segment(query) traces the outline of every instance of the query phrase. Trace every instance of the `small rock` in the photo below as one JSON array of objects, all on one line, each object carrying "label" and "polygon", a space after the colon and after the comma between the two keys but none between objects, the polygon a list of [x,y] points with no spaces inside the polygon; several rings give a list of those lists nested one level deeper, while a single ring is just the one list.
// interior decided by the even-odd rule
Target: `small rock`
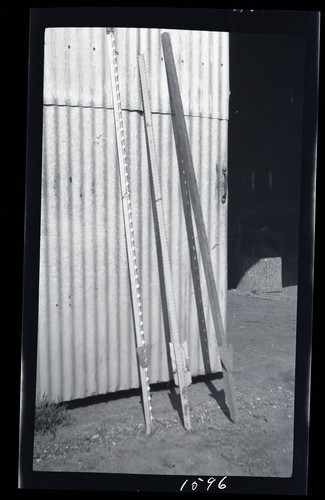
[{"label": "small rock", "polygon": [[97,434],[93,435],[90,439],[92,441],[97,440],[99,438],[99,434]]}]

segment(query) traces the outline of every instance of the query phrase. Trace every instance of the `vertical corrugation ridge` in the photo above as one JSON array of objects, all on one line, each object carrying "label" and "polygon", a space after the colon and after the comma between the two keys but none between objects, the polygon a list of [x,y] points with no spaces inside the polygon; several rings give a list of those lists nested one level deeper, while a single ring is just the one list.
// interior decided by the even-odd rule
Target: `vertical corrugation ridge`
[{"label": "vertical corrugation ridge", "polygon": [[55,143],[56,161],[53,174],[53,188],[55,191],[55,213],[56,225],[52,227],[55,229],[55,242],[54,251],[57,247],[57,252],[55,255],[55,263],[54,268],[56,271],[55,295],[56,307],[55,314],[57,321],[57,330],[55,338],[56,342],[54,343],[55,347],[54,352],[52,349],[52,359],[57,371],[59,375],[56,381],[56,390],[59,398],[62,398],[62,387],[61,383],[62,375],[62,369],[61,365],[62,361],[62,316],[59,309],[61,309],[61,283],[62,279],[61,266],[61,248],[60,244],[61,230],[60,203],[60,156],[61,148],[59,148],[60,141],[59,128],[59,121],[57,109],[56,108],[55,117]]},{"label": "vertical corrugation ridge", "polygon": [[[107,254],[108,250],[107,211],[107,205],[108,189],[107,184],[108,180],[107,171],[107,146],[106,142],[107,130],[107,111],[104,109],[102,113],[101,130],[101,150],[103,160],[100,165],[102,176],[99,185],[101,192],[101,204],[102,230],[103,234],[101,243],[102,253],[101,257],[102,261],[101,274],[101,285],[98,296],[102,294],[101,307],[101,312],[99,320],[102,330],[102,336],[100,349],[101,359],[101,377],[99,390],[100,394],[106,392],[108,376],[108,344],[107,340],[108,334],[108,315],[109,311],[108,306],[108,261]],[[101,81],[104,97],[104,107],[107,107],[108,97],[105,82],[105,72],[106,68],[105,61],[106,48],[105,39],[105,30],[101,29],[101,43],[102,49],[101,53],[102,57],[101,64],[102,66]]]},{"label": "vertical corrugation ridge", "polygon": [[[88,395],[92,395],[92,387],[95,387],[95,376],[96,372],[95,361],[96,340],[95,321],[95,316],[94,311],[96,302],[95,297],[95,260],[96,248],[94,240],[94,233],[93,220],[94,206],[92,192],[93,164],[93,123],[92,125],[93,110],[90,108],[87,114],[87,125],[86,130],[89,131],[85,139],[87,142],[87,150],[84,191],[83,197],[85,208],[85,223],[86,245],[86,257],[87,261],[86,286],[87,335],[87,389]],[[92,56],[90,46],[88,63],[90,71],[90,78],[91,86],[90,98],[92,101],[93,87],[93,73],[91,70],[91,64],[90,60]],[[91,36],[89,38],[91,43]]]},{"label": "vertical corrugation ridge", "polygon": [[98,267],[98,244],[99,246],[97,228],[97,199],[98,199],[96,191],[96,146],[95,148],[96,140],[96,127],[94,122],[95,118],[94,109],[91,109],[91,136],[92,140],[91,147],[91,177],[90,196],[92,208],[92,216],[91,218],[93,259],[92,262],[93,284],[94,289],[93,292],[93,324],[95,343],[93,358],[93,362],[95,367],[94,382],[95,382],[96,392],[98,392],[99,378],[98,370],[99,366],[98,348],[99,340],[97,306],[98,308],[98,281],[97,277]]},{"label": "vertical corrugation ridge", "polygon": [[82,385],[82,393],[88,396],[87,389],[87,362],[86,351],[87,347],[86,340],[86,291],[85,268],[86,270],[85,247],[84,206],[82,195],[82,191],[84,184],[84,145],[83,110],[78,107],[78,112],[79,118],[78,122],[79,126],[79,136],[80,140],[79,144],[80,148],[80,180],[77,193],[78,201],[79,220],[80,234],[81,265],[80,274],[81,278],[80,287],[81,294],[80,301],[80,311],[82,320],[80,324],[79,349],[80,350],[78,374]]},{"label": "vertical corrugation ridge", "polygon": [[[60,213],[60,235],[57,243],[61,246],[60,265],[61,267],[59,272],[60,280],[60,292],[59,307],[61,323],[61,337],[62,369],[62,391],[61,398],[65,398],[66,391],[69,392],[71,379],[70,374],[71,355],[70,348],[70,331],[68,305],[68,293],[70,285],[69,262],[70,255],[69,240],[69,227],[68,212],[69,196],[67,188],[67,170],[69,166],[68,157],[68,141],[66,141],[65,146],[61,151],[60,172],[60,184],[59,188],[60,194],[60,203],[59,207]],[[59,125],[61,136],[67,138],[67,115],[70,108],[65,108],[61,121]]]},{"label": "vertical corrugation ridge", "polygon": [[[42,220],[41,232],[44,236],[41,240],[40,256],[44,256],[41,261],[40,284],[40,296],[39,307],[41,307],[39,314],[39,330],[44,334],[38,336],[38,354],[40,374],[40,390],[39,397],[42,397],[44,393],[52,393],[52,375],[51,353],[52,323],[52,316],[50,313],[51,294],[49,274],[50,264],[50,257],[49,253],[50,243],[49,239],[50,235],[49,224],[50,226],[49,213],[49,169],[46,169],[42,177],[42,196],[41,200]],[[43,116],[43,165],[48,164],[49,157],[48,152],[49,145],[47,140],[49,132],[49,128],[46,113]],[[43,289],[46,288],[45,297],[41,295]]]},{"label": "vertical corrugation ridge", "polygon": [[[95,343],[93,357],[93,361],[95,368],[94,378],[95,392],[98,393],[99,383],[99,344],[100,340],[99,335],[98,306],[98,254],[100,242],[98,238],[97,215],[98,202],[97,189],[97,178],[98,174],[97,169],[97,146],[99,142],[95,118],[101,115],[102,110],[95,114],[95,109],[92,107],[90,111],[91,115],[91,144],[90,148],[91,154],[90,160],[91,180],[89,196],[92,208],[91,220],[93,257],[92,262],[93,286],[93,328]],[[101,74],[101,66],[98,60],[99,47],[97,42],[98,36],[98,30],[91,30],[91,37],[90,55],[91,61],[90,65],[91,69],[91,79],[93,91],[92,100],[92,106],[95,106],[97,93],[101,94],[97,98],[103,102],[103,97],[100,88]]]},{"label": "vertical corrugation ridge", "polygon": [[70,278],[69,283],[69,291],[68,295],[69,305],[69,312],[71,319],[71,327],[70,331],[71,339],[71,346],[70,365],[71,377],[70,394],[76,392],[77,383],[75,366],[77,345],[75,335],[75,320],[74,287],[74,273],[75,251],[75,245],[73,231],[73,227],[74,207],[75,203],[73,185],[72,185],[74,178],[73,164],[72,135],[72,122],[70,109],[68,111],[67,135],[68,147],[68,178],[67,180],[69,195],[68,218],[69,222],[69,246],[70,250],[69,271]]}]

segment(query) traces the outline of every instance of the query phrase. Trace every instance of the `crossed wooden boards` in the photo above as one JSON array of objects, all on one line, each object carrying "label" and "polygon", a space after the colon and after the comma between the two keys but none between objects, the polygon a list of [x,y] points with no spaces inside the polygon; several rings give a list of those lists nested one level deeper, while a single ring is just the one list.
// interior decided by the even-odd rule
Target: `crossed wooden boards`
[{"label": "crossed wooden boards", "polygon": [[[161,35],[170,100],[173,130],[178,162],[183,208],[186,226],[195,296],[198,313],[201,320],[205,323],[195,238],[194,235],[191,206],[193,211],[205,277],[222,368],[226,400],[232,422],[237,422],[237,407],[234,392],[234,386],[232,372],[232,352],[227,343],[225,331],[222,319],[212,264],[209,245],[202,210],[186,125],[170,37],[167,32]],[[144,56],[140,54],[138,59],[144,115],[145,127],[149,158],[149,167],[152,184],[151,201],[155,202],[160,243],[171,337],[172,341],[169,346],[173,368],[175,385],[179,386],[180,399],[181,403],[184,427],[191,430],[190,410],[187,389],[191,382],[191,376],[189,367],[186,342],[181,344],[172,281],[172,276],[163,206],[163,199],[160,186],[158,171],[159,171],[156,152]],[[202,347],[208,349],[207,345]]]}]

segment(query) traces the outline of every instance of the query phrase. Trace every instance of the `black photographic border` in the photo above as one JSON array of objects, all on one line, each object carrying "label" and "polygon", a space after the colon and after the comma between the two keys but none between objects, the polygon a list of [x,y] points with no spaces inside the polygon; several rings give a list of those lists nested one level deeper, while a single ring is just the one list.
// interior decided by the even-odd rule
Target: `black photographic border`
[{"label": "black photographic border", "polygon": [[23,361],[21,366],[22,388],[18,487],[22,489],[82,491],[81,490],[161,492],[177,492],[188,476],[135,475],[91,473],[39,472],[33,471],[34,407],[36,383],[36,366],[39,254],[42,136],[44,30],[48,27],[71,26],[76,27],[109,25],[113,26],[208,30],[247,33],[266,33],[299,35],[304,37],[306,49],[301,183],[297,329],[295,395],[295,416],[293,473],[291,478],[243,477],[228,477],[226,490],[217,493],[256,494],[306,494],[307,482],[309,427],[309,409],[313,315],[315,231],[314,225],[316,184],[316,163],[318,116],[319,28],[320,19],[318,11],[299,11],[222,9],[179,7],[126,7],[113,7],[34,8],[30,10],[29,27],[29,63],[27,125],[27,157],[25,203],[25,233],[21,356]]}]

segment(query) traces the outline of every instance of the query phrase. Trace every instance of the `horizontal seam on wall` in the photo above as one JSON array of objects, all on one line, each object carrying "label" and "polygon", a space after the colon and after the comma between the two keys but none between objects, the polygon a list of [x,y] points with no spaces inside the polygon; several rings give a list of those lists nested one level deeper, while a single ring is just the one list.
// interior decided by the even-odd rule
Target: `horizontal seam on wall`
[{"label": "horizontal seam on wall", "polygon": [[[71,108],[92,109],[113,110],[113,107],[96,106],[92,105],[69,104],[47,103],[43,103],[43,107],[66,107]],[[214,120],[225,121],[229,121],[229,118],[226,118],[207,116],[191,114],[186,114],[185,112],[184,116],[186,117],[201,118]],[[122,108],[122,110],[127,112],[136,113],[143,115],[143,111],[139,109]],[[153,115],[172,116],[173,114],[169,112],[153,111],[152,112]]]}]

